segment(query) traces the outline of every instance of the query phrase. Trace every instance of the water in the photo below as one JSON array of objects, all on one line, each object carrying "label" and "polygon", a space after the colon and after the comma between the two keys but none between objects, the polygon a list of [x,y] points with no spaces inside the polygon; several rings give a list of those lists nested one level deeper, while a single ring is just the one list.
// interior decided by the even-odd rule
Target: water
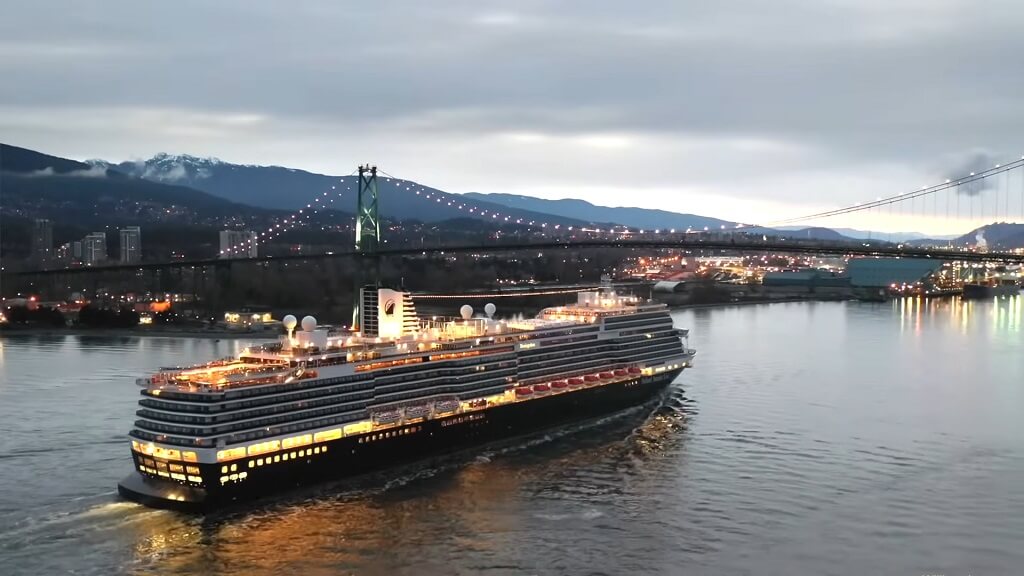
[{"label": "water", "polygon": [[661,409],[630,413],[590,427],[537,438],[378,478],[324,487],[206,518],[150,510],[116,500],[115,483],[130,470],[124,433],[130,428],[138,393],[132,378],[157,366],[204,360],[234,352],[246,343],[197,339],[21,336],[0,339],[0,573],[6,574],[588,574],[1017,574],[1024,564],[1024,442],[1024,298],[985,302],[799,303],[679,311],[676,324],[691,328],[691,345],[699,349],[697,367],[684,373]]}]

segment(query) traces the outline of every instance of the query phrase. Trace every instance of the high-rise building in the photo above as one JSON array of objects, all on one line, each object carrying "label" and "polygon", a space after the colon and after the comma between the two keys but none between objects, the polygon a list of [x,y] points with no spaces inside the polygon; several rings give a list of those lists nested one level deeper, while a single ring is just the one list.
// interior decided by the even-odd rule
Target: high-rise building
[{"label": "high-rise building", "polygon": [[257,236],[255,232],[249,231],[227,230],[222,230],[219,235],[220,241],[220,247],[219,258],[256,258],[258,255],[257,244]]},{"label": "high-rise building", "polygon": [[82,262],[87,266],[94,266],[102,263],[106,261],[107,257],[106,236],[105,232],[93,232],[85,237],[82,241]]},{"label": "high-rise building", "polygon": [[33,232],[31,242],[32,257],[35,263],[41,265],[47,264],[51,259],[53,255],[53,225],[51,221],[47,219],[37,219],[34,221]]},{"label": "high-rise building", "polygon": [[55,261],[63,265],[68,265],[74,260],[73,255],[73,242],[67,242],[54,249],[54,261]]},{"label": "high-rise building", "polygon": [[128,226],[120,230],[120,263],[125,264],[135,263],[141,261],[141,231],[139,226]]}]

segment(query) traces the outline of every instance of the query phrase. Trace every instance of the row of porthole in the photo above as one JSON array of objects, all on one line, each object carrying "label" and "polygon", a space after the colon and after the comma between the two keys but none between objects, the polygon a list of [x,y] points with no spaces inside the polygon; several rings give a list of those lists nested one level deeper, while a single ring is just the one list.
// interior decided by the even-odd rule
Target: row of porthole
[{"label": "row of porthole", "polygon": [[463,416],[457,418],[441,422],[441,426],[444,427],[469,421],[477,420],[485,418],[485,414],[471,414]]},{"label": "row of porthole", "polygon": [[[309,456],[322,454],[327,452],[327,446],[299,450],[267,457],[250,460],[248,464],[248,468],[253,468],[280,462],[292,460]],[[234,463],[230,469],[232,470],[236,469]],[[226,468],[222,465],[222,471]]]},{"label": "row of porthole", "polygon": [[247,477],[248,473],[244,471],[243,472],[233,473],[229,475],[225,475],[220,477],[220,481],[222,485],[231,482],[235,482],[243,480]]},{"label": "row of porthole", "polygon": [[360,443],[367,443],[382,439],[402,436],[418,432],[423,428],[420,426],[416,426],[399,430],[386,432],[360,437],[358,441]]},{"label": "row of porthole", "polygon": [[141,472],[182,482],[186,482],[187,481],[199,485],[203,482],[201,476],[195,475],[187,475],[179,473],[170,473],[143,465],[139,464],[139,469]]}]

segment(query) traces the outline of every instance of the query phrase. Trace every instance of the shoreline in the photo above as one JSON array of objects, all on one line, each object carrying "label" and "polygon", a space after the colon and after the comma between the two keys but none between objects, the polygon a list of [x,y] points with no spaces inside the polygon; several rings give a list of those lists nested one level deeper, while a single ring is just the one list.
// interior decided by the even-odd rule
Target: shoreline
[{"label": "shoreline", "polygon": [[143,337],[168,337],[206,339],[275,339],[278,335],[275,331],[259,332],[188,330],[178,330],[138,328],[90,328],[70,327],[66,328],[46,327],[20,327],[0,329],[0,338],[15,335],[58,336],[62,335],[77,336]]},{"label": "shoreline", "polygon": [[743,306],[783,303],[822,303],[843,302],[856,301],[852,298],[809,298],[793,297],[768,300],[750,300],[731,302],[696,304],[676,304],[666,303],[670,309],[674,310],[681,309],[695,309],[720,307]]},{"label": "shoreline", "polygon": [[[0,330],[0,338],[17,335],[54,336],[65,335],[76,336],[141,337],[168,337],[206,339],[225,339],[236,340],[240,339],[265,340],[275,339],[280,335],[275,331],[250,332],[219,330],[131,328],[93,328],[71,327],[63,328],[31,326],[14,328],[6,327]],[[665,302],[670,310],[719,308],[784,303],[821,302],[843,302],[851,299],[830,299],[784,298],[778,299],[696,304],[673,304]]]}]

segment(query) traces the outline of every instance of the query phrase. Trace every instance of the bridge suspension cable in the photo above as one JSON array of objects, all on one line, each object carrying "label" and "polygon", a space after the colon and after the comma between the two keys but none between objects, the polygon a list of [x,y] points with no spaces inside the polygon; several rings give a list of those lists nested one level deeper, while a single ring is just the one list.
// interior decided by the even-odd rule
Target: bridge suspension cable
[{"label": "bridge suspension cable", "polygon": [[[910,201],[912,206],[915,199],[928,196],[943,191],[980,181],[1004,173],[1008,173],[1024,166],[1024,156],[1020,159],[1006,164],[998,164],[992,168],[955,179],[948,179],[942,183],[924,187],[910,192],[905,192],[863,203],[857,203],[851,206],[785,219],[769,222],[761,225],[767,227],[786,225],[862,211],[882,206]],[[973,200],[970,204],[972,220],[974,205]]]},{"label": "bridge suspension cable", "polygon": [[[245,256],[254,242],[257,244],[264,243],[275,238],[299,225],[308,221],[310,216],[318,213],[322,210],[327,210],[334,201],[342,195],[341,190],[331,196],[331,192],[337,191],[338,185],[332,185],[329,189],[317,196],[303,208],[296,211],[284,218],[281,222],[271,225],[264,231],[254,234],[254,237],[237,243],[219,252],[221,256]],[[345,178],[354,176],[354,172],[339,179],[339,184],[346,184]],[[351,185],[345,188],[351,190]]]}]

